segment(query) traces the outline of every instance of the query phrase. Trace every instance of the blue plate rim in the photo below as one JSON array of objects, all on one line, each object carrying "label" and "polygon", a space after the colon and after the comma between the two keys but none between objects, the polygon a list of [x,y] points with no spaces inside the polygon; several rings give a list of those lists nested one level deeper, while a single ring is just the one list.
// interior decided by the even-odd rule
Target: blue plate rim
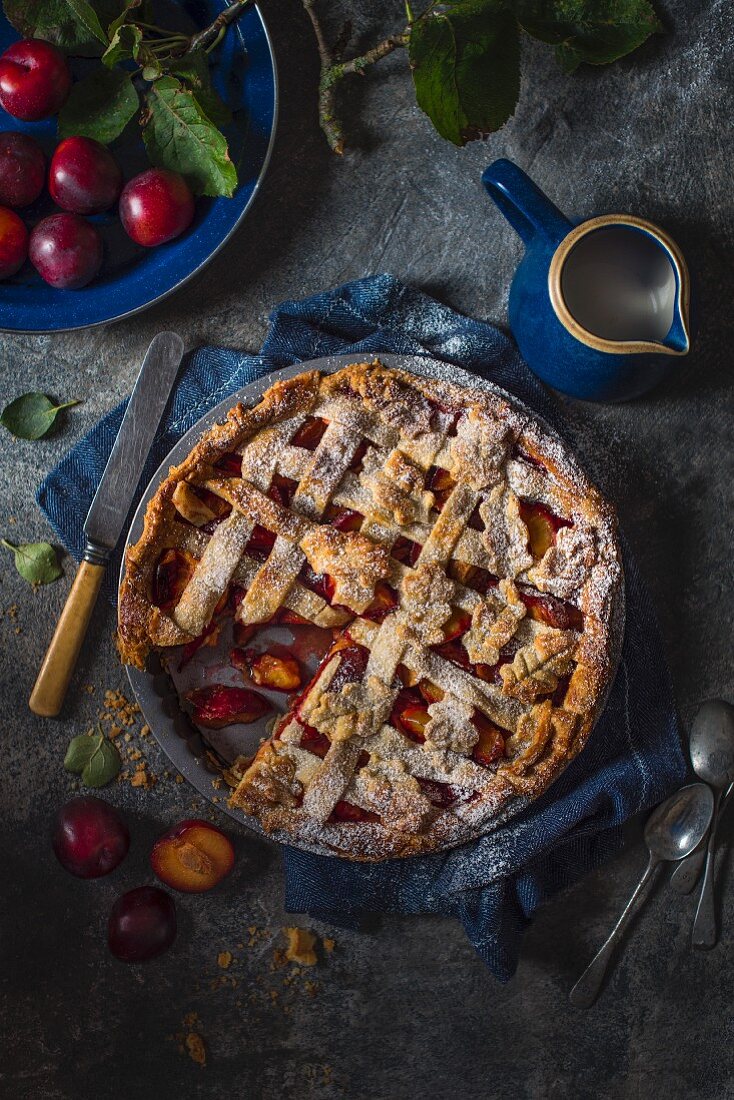
[{"label": "blue plate rim", "polygon": [[78,325],[72,325],[48,329],[40,328],[31,328],[5,327],[0,324],[0,333],[11,335],[51,335],[63,333],[84,331],[114,324],[141,313],[175,294],[205,268],[225,246],[240,227],[258,193],[269,168],[278,126],[280,101],[279,77],[277,63],[270,33],[259,5],[255,4],[253,9],[260,21],[271,61],[273,76],[273,119],[267,149],[256,181],[249,198],[237,219],[219,243],[199,264],[172,286],[147,302],[111,317]]}]

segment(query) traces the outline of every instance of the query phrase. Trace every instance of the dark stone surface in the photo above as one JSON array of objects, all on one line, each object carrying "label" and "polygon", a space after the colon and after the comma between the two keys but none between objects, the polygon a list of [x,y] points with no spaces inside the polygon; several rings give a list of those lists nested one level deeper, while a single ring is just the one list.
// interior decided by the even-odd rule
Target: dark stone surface
[{"label": "dark stone surface", "polygon": [[[33,594],[4,558],[2,562],[0,680],[2,688],[2,972],[4,1004],[0,1094],[8,1100],[215,1096],[235,1095],[266,1100],[399,1100],[410,1097],[629,1098],[734,1097],[730,981],[734,892],[727,868],[719,876],[724,933],[715,951],[695,955],[688,946],[694,899],[680,900],[662,883],[633,929],[605,996],[588,1014],[567,1005],[567,990],[612,923],[645,863],[636,822],[623,856],[546,905],[528,934],[519,972],[505,988],[488,976],[455,923],[436,919],[383,919],[362,934],[336,933],[336,951],[289,986],[269,968],[284,916],[279,852],[236,826],[237,871],[216,895],[181,899],[179,941],[168,955],[145,968],[120,965],[106,951],[103,928],[113,895],[146,879],[149,841],[168,823],[205,806],[171,778],[154,744],[136,738],[159,781],[151,792],[118,785],[104,795],[126,809],[134,835],[131,857],[111,878],[88,884],[68,877],[56,864],[46,837],[50,815],[75,786],[60,766],[65,744],[95,719],[103,690],[127,685],[112,648],[112,609],[99,607],[61,720],[39,721],[26,708],[27,694],[74,572],[67,559],[64,580]],[[24,540],[49,537],[32,492],[46,470],[90,424],[128,392],[146,343],[162,327],[178,328],[190,348],[205,341],[257,349],[272,305],[369,272],[389,270],[469,313],[503,323],[509,277],[520,254],[519,242],[479,189],[480,169],[495,155],[516,158],[568,213],[631,210],[660,221],[679,239],[698,280],[699,332],[695,351],[658,392],[630,406],[571,408],[586,449],[595,451],[656,599],[684,720],[706,696],[733,696],[731,655],[732,302],[731,47],[734,19],[727,0],[675,0],[664,7],[670,32],[615,66],[563,76],[548,49],[526,42],[522,97],[516,116],[491,142],[457,150],[441,141],[415,107],[401,57],[344,88],[344,113],[356,147],[342,162],[330,156],[315,123],[316,58],[309,30],[297,0],[266,0],[282,73],[282,123],[268,181],[245,227],[194,286],[128,324],[67,336],[2,338],[3,399],[32,388],[84,401],[52,439],[32,445],[1,436],[2,534]],[[201,1070],[171,1040],[189,1012],[197,1012],[210,1063]],[[367,5],[355,28],[362,43],[400,22],[400,4]],[[238,960],[225,972],[216,963],[223,949]],[[236,977],[237,987],[210,985],[224,974]],[[248,949],[249,925],[266,932]]]}]

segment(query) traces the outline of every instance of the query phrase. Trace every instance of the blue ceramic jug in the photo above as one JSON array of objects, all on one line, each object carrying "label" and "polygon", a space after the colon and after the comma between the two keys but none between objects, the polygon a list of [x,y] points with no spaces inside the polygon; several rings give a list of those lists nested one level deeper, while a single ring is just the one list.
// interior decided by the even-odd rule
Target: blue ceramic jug
[{"label": "blue ceramic jug", "polygon": [[527,249],[512,282],[509,300],[509,323],[524,359],[535,373],[550,386],[573,397],[598,401],[618,401],[633,398],[651,389],[661,380],[676,358],[688,354],[690,342],[688,328],[689,278],[685,261],[676,243],[658,226],[632,215],[605,215],[577,223],[568,220],[518,166],[502,158],[491,164],[482,175],[483,186],[524,242]]}]

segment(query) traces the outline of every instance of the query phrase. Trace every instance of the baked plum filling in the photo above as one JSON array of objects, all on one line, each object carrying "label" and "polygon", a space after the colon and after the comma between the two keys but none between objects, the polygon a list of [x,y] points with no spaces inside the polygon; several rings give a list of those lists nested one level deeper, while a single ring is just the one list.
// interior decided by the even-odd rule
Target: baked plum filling
[{"label": "baked plum filling", "polygon": [[563,527],[573,526],[571,522],[557,515],[540,502],[520,500],[520,515],[528,530],[528,540],[530,552],[535,560],[541,559],[549,548],[555,544],[557,532]]},{"label": "baked plum filling", "polygon": [[359,531],[362,525],[364,518],[362,514],[356,511],[334,505],[329,505],[324,512],[323,518],[332,526],[341,531],[349,532]]},{"label": "baked plum filling", "polygon": [[159,558],[154,571],[151,598],[154,605],[163,611],[172,610],[178,603],[194,572],[198,560],[186,551],[175,549],[168,549],[163,551]]},{"label": "baked plum filling", "polygon": [[230,664],[245,675],[257,686],[290,694],[300,689],[302,682],[301,670],[297,660],[285,652],[277,653],[270,651],[259,653],[252,649],[236,647],[229,652]]},{"label": "baked plum filling", "polygon": [[233,724],[249,724],[256,721],[272,710],[270,702],[257,692],[248,689],[219,684],[211,684],[188,692],[185,697],[192,707],[194,723],[208,728],[220,729]]},{"label": "baked plum filling", "polygon": [[242,456],[234,452],[229,452],[221,457],[216,464],[214,469],[230,477],[242,478]]},{"label": "baked plum filling", "polygon": [[524,586],[519,586],[520,598],[525,605],[530,618],[534,620],[559,629],[571,629],[581,632],[584,627],[584,617],[582,612],[572,604],[549,595],[542,595]]},{"label": "baked plum filling", "polygon": [[322,418],[309,416],[299,428],[290,441],[291,445],[310,451],[315,451],[328,426],[328,422]]},{"label": "baked plum filling", "polygon": [[451,561],[448,568],[448,575],[459,583],[480,593],[484,594],[498,585],[498,578],[486,569],[459,561]]},{"label": "baked plum filling", "polygon": [[452,491],[456,483],[448,471],[440,467],[433,466],[429,468],[425,484],[426,489],[432,492],[434,496],[434,501],[433,510],[440,513]]},{"label": "baked plum filling", "polygon": [[421,545],[403,536],[399,536],[392,546],[390,552],[392,557],[398,561],[411,567],[415,565],[422,549]]}]

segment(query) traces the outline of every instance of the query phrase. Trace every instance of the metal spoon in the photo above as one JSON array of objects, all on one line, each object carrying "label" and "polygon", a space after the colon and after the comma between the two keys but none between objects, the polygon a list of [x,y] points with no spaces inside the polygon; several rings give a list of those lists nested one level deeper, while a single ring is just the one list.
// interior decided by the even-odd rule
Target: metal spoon
[{"label": "metal spoon", "polygon": [[[690,894],[698,880],[706,858],[707,850],[707,844],[702,841],[693,853],[680,862],[670,880],[671,885],[675,891],[682,895]],[[717,816],[717,821],[721,819],[732,802],[732,794],[734,790],[734,783],[731,783],[722,796]]]},{"label": "metal spoon", "polygon": [[694,921],[692,942],[695,947],[708,948],[715,946],[717,935],[714,896],[714,885],[716,829],[723,791],[734,782],[734,707],[722,700],[709,700],[700,707],[693,721],[690,742],[690,753],[693,766],[698,776],[714,788],[714,809],[706,852],[706,862],[703,885]]},{"label": "metal spoon", "polygon": [[694,850],[705,834],[713,815],[714,797],[709,787],[702,783],[694,783],[681,789],[655,808],[647,821],[644,832],[644,839],[649,851],[649,860],[646,870],[613,930],[597,954],[571,990],[569,1000],[577,1007],[590,1007],[597,997],[616,945],[646,886],[661,862],[682,859]]}]

